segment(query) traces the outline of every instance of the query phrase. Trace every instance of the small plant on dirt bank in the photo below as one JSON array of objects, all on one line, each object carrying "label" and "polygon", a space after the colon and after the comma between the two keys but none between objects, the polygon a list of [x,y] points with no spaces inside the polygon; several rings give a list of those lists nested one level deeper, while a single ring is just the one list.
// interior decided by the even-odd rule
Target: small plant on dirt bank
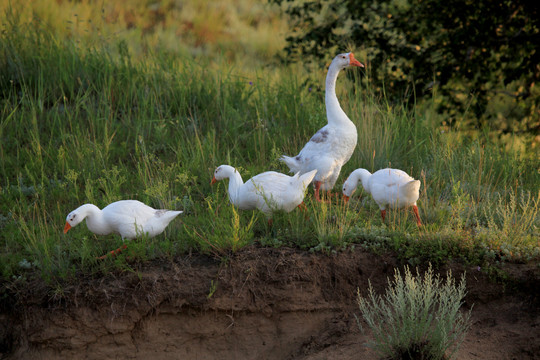
[{"label": "small plant on dirt bank", "polygon": [[438,275],[434,275],[431,265],[422,278],[417,269],[417,276],[414,278],[408,267],[405,268],[405,275],[403,279],[398,269],[395,271],[394,282],[389,282],[390,287],[384,296],[376,295],[370,283],[368,298],[363,298],[358,290],[358,302],[362,315],[372,332],[375,340],[369,344],[383,359],[452,359],[457,352],[466,333],[470,327],[470,312],[463,314],[458,312],[465,294],[465,279],[463,275],[457,288],[451,272],[447,273],[446,281],[442,281]]},{"label": "small plant on dirt bank", "polygon": [[250,216],[249,212],[243,212],[236,210],[234,206],[224,201],[224,197],[218,197],[217,193],[206,198],[207,205],[207,209],[202,209],[196,214],[196,218],[205,219],[204,221],[191,221],[188,219],[185,223],[186,233],[195,243],[199,244],[199,250],[204,253],[211,253],[218,257],[222,256],[230,251],[235,252],[251,243],[254,235],[253,229],[257,219],[258,214],[255,212],[251,212],[251,216],[247,222],[247,216]]}]

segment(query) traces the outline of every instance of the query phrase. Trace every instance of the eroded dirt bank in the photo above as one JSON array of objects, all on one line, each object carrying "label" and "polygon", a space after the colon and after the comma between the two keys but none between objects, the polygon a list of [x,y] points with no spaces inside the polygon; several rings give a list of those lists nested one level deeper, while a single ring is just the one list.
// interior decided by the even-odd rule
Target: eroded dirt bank
[{"label": "eroded dirt bank", "polygon": [[[19,289],[12,299],[3,299],[3,309],[0,315],[0,357],[19,359],[56,359],[74,358],[97,359],[115,358],[138,359],[325,359],[377,358],[365,345],[369,337],[359,332],[354,315],[358,315],[355,299],[357,287],[364,294],[370,280],[377,291],[383,291],[397,264],[392,255],[378,256],[358,250],[339,253],[335,255],[313,254],[298,250],[249,247],[222,261],[199,255],[149,263],[136,267],[138,271],[112,274],[99,278],[85,278],[74,284],[63,286],[61,293],[48,290],[36,283],[31,289]],[[540,324],[538,302],[538,265],[514,265],[511,269],[514,285],[505,287],[490,281],[480,270],[453,264],[452,269],[456,277],[466,270],[468,294],[464,308],[468,309],[473,304],[473,325],[458,355],[458,359],[540,359]]]}]

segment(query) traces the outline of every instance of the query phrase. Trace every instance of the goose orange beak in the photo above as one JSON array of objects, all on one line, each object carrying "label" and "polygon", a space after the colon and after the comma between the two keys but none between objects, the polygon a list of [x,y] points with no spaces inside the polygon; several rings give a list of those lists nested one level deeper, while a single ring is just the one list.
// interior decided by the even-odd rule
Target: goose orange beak
[{"label": "goose orange beak", "polygon": [[68,232],[71,228],[71,226],[67,221],[64,227],[64,234]]},{"label": "goose orange beak", "polygon": [[214,175],[213,179],[212,179],[210,184],[212,185],[216,183],[217,181]]},{"label": "goose orange beak", "polygon": [[347,204],[350,198],[349,196],[343,195],[344,203]]},{"label": "goose orange beak", "polygon": [[349,59],[350,57],[349,65],[352,66],[364,67],[364,65],[357,60],[355,58],[353,52],[349,53]]}]

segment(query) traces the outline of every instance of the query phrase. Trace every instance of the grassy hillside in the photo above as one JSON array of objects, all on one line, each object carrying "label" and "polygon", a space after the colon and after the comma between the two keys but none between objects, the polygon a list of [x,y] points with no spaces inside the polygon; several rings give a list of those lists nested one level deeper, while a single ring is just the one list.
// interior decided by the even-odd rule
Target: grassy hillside
[{"label": "grassy hillside", "polygon": [[[491,141],[486,133],[466,134],[440,127],[437,115],[428,105],[411,112],[387,103],[370,88],[369,73],[349,69],[337,79],[338,97],[345,111],[358,127],[359,137],[356,152],[343,169],[334,191],[339,191],[349,173],[360,166],[372,171],[390,165],[404,170],[422,181],[419,209],[425,226],[419,229],[408,211],[389,211],[386,224],[381,221],[378,209],[371,197],[358,189],[348,207],[341,203],[319,204],[312,201],[312,189],[307,196],[308,213],[275,214],[273,229],[259,213],[237,211],[228,203],[226,181],[210,186],[213,170],[224,163],[237,167],[245,180],[266,170],[288,171],[278,159],[281,154],[295,155],[316,130],[326,123],[324,100],[324,70],[314,71],[278,65],[275,59],[281,45],[277,30],[285,26],[276,14],[268,15],[263,6],[248,1],[239,3],[236,13],[209,4],[204,22],[214,37],[197,39],[196,30],[178,34],[178,27],[197,23],[203,3],[186,3],[181,10],[175,2],[137,6],[131,26],[126,5],[119,0],[103,10],[86,3],[36,1],[33,8],[10,9],[3,20],[0,41],[0,269],[4,278],[22,277],[36,270],[46,279],[73,278],[82,272],[106,271],[112,267],[130,269],[130,263],[156,257],[172,257],[194,251],[223,256],[255,241],[265,246],[293,246],[312,251],[332,252],[358,245],[375,250],[392,249],[410,263],[443,262],[452,257],[462,257],[483,267],[507,261],[526,261],[539,258],[539,161],[536,149],[507,149]],[[121,245],[120,236],[95,236],[82,224],[65,235],[62,231],[67,213],[86,202],[102,207],[119,199],[137,199],[153,206],[185,211],[159,237],[131,242],[126,253],[113,260],[99,261],[95,258]],[[167,9],[148,33],[144,26],[154,8]],[[256,41],[249,35],[252,30],[267,34],[268,40]],[[117,21],[106,20],[116,10]],[[210,16],[214,10],[228,18]]]},{"label": "grassy hillside", "polygon": [[50,33],[58,43],[70,40],[77,46],[106,48],[108,53],[115,55],[128,50],[133,59],[138,61],[150,55],[180,58],[194,58],[214,67],[222,63],[236,68],[236,72],[248,71],[275,62],[275,56],[284,48],[287,29],[287,20],[281,16],[277,6],[254,0],[226,1],[217,2],[208,0],[196,1],[192,0],[184,1],[160,0],[156,1],[136,0],[116,0],[107,2],[54,0],[35,0],[30,3],[0,0],[0,13],[5,16],[1,23],[15,22],[31,28],[39,27]]}]

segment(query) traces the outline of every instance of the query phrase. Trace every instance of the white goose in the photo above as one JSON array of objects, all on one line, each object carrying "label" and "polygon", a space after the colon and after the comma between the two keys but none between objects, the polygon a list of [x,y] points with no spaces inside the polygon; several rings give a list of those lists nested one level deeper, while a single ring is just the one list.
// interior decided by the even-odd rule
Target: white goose
[{"label": "white goose", "polygon": [[230,202],[241,210],[252,210],[257,209],[263,212],[267,216],[269,224],[272,224],[271,218],[272,212],[278,210],[289,212],[297,208],[302,206],[306,188],[313,179],[317,171],[316,169],[303,175],[296,174],[291,176],[272,171],[262,173],[253,177],[244,183],[240,174],[234,167],[227,165],[222,165],[216,168],[211,184],[223,179],[229,178],[229,186],[228,190]]},{"label": "white goose", "polygon": [[[157,210],[137,200],[121,200],[110,204],[101,210],[96,206],[92,204],[85,204],[72,211],[67,215],[64,233],[67,233],[71,228],[76,226],[85,219],[87,227],[93,233],[99,235],[107,235],[113,233],[118,233],[123,239],[133,239],[144,235],[151,237],[161,234],[171,221],[183,211],[162,210],[164,209]],[[122,250],[120,249],[110,252],[114,255]]]},{"label": "white goose", "polygon": [[373,198],[380,208],[383,222],[386,214],[386,206],[393,208],[400,208],[412,206],[417,221],[417,225],[421,227],[421,222],[416,203],[419,197],[420,181],[413,178],[404,171],[397,169],[386,168],[375,172],[372,174],[365,169],[357,169],[351,173],[345,182],[342,189],[345,201],[348,201],[353,192],[356,190],[359,180],[361,180],[363,186],[366,191],[371,194]]},{"label": "white goose", "polygon": [[286,163],[292,173],[304,174],[314,169],[318,170],[314,179],[315,195],[316,200],[320,201],[319,189],[330,191],[333,187],[339,175],[341,168],[350,158],[357,144],[357,128],[341,108],[336,95],[335,88],[338,75],[341,70],[350,66],[364,67],[365,66],[355,59],[352,52],[336,55],[329,67],[326,79],[325,101],[328,123],[313,136],[296,157],[281,156],[280,160]]}]

